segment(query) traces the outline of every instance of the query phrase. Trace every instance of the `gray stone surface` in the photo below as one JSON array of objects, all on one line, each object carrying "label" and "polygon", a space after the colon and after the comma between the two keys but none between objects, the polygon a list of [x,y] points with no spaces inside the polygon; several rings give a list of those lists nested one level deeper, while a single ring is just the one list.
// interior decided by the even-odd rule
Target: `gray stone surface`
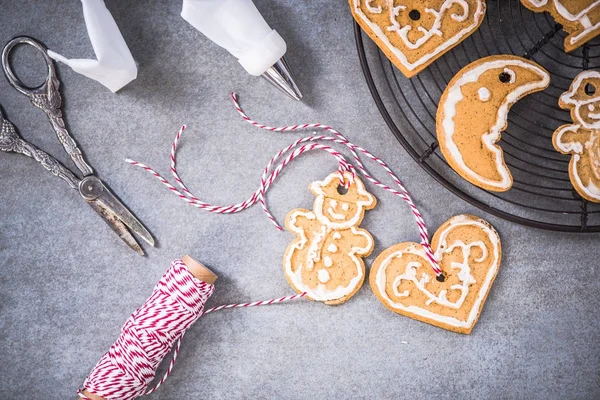
[{"label": "gray stone surface", "polygon": [[[247,75],[231,56],[207,40],[179,17],[180,1],[107,2],[139,64],[139,77],[116,95],[59,64],[67,124],[97,173],[156,236],[159,245],[143,258],[130,251],[72,190],[26,157],[0,153],[0,399],[72,398],[92,367],[117,336],[128,315],[145,300],[171,260],[188,252],[221,275],[209,305],[264,299],[293,293],[280,268],[282,254],[293,235],[275,230],[258,206],[236,215],[214,215],[186,205],[147,174],[124,163],[126,156],[146,163],[167,175],[170,144],[181,123],[189,125],[180,150],[180,172],[189,187],[204,200],[222,205],[240,201],[257,189],[261,172],[271,155],[301,134],[271,134],[257,130],[241,121],[229,101],[229,92],[235,89],[250,116],[273,125],[318,121],[328,123],[388,161],[405,182],[433,230],[450,216],[470,211],[493,222],[503,239],[504,261],[479,322],[469,337],[449,332],[388,312],[365,285],[349,303],[334,308],[303,300],[281,306],[225,311],[204,317],[186,335],[174,373],[151,399],[195,398],[491,398],[598,398],[600,394],[600,296],[598,235],[571,235],[525,228],[482,213],[445,190],[416,165],[391,136],[374,105],[360,71],[346,2],[297,2],[260,0],[256,3],[269,23],[287,40],[289,59],[306,99],[300,103],[289,100],[261,80]],[[92,57],[78,1],[0,1],[0,43],[20,34],[32,35],[67,57]],[[319,153],[304,155],[285,170],[267,197],[279,222],[290,208],[311,206],[313,197],[306,186],[336,168],[332,157]],[[22,135],[71,166],[43,114],[0,78],[0,105]],[[408,208],[395,197],[369,186],[380,200],[377,208],[366,215],[364,226],[376,237],[375,255],[393,243],[418,239]],[[24,79],[39,84],[44,69],[38,64],[17,66]],[[22,50],[17,60],[28,61],[33,53]]]}]

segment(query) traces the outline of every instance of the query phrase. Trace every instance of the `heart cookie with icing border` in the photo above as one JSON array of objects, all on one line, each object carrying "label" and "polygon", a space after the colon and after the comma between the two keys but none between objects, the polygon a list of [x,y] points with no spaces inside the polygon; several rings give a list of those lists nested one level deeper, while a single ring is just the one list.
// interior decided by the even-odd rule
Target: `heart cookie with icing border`
[{"label": "heart cookie with icing border", "polygon": [[406,77],[414,76],[475,31],[484,19],[486,5],[484,0],[348,0],[354,18],[361,27],[376,43],[383,52]]},{"label": "heart cookie with icing border", "polygon": [[443,282],[439,282],[422,245],[412,242],[405,242],[396,244],[382,252],[376,259],[371,268],[370,277],[370,285],[377,298],[391,311],[452,331],[466,334],[470,333],[479,316],[498,271],[501,259],[501,245],[499,236],[495,230],[487,221],[472,215],[459,215],[450,219],[440,226],[432,240],[432,247],[436,258],[445,278]]}]

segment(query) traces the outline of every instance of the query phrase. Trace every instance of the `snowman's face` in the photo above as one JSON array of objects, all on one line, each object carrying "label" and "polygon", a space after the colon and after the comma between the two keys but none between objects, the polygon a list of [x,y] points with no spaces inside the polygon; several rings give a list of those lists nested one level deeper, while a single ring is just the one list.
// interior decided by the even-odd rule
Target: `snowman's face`
[{"label": "snowman's face", "polygon": [[332,223],[338,225],[346,224],[353,225],[363,212],[362,207],[354,203],[328,197],[324,197],[322,206],[320,210],[315,210]]}]

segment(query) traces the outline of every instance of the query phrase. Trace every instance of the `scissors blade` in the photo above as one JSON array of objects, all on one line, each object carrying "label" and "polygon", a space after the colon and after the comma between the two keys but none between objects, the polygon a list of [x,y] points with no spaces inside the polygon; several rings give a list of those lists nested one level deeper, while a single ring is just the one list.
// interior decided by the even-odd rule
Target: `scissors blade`
[{"label": "scissors blade", "polygon": [[83,178],[80,184],[79,191],[83,198],[91,204],[93,202],[98,204],[98,207],[102,207],[104,211],[111,213],[111,220],[106,220],[108,222],[114,219],[125,225],[132,231],[138,235],[149,244],[153,247],[155,244],[154,239],[147,229],[138,220],[110,191],[106,185],[95,176],[91,175]]},{"label": "scissors blade", "polygon": [[126,226],[120,220],[118,216],[108,209],[101,203],[97,201],[88,201],[89,206],[96,211],[102,218],[113,230],[128,246],[139,254],[143,256],[144,252]]}]

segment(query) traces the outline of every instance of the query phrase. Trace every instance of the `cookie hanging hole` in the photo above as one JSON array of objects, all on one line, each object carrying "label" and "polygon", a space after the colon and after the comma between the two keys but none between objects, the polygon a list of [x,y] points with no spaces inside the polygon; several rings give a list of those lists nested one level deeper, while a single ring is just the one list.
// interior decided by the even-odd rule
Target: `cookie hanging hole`
[{"label": "cookie hanging hole", "polygon": [[591,95],[595,94],[596,90],[595,86],[593,84],[589,83],[587,83],[584,88],[586,95]]},{"label": "cookie hanging hole", "polygon": [[339,184],[337,188],[337,192],[341,195],[345,195],[348,191],[348,187],[347,189],[343,184]]},{"label": "cookie hanging hole", "polygon": [[416,21],[420,20],[421,16],[420,12],[418,10],[414,9],[409,12],[409,16],[411,20]]},{"label": "cookie hanging hole", "polygon": [[510,74],[506,72],[503,72],[499,74],[498,79],[499,77],[500,82],[505,83],[506,83],[510,82],[511,78]]},{"label": "cookie hanging hole", "polygon": [[436,275],[436,280],[439,282],[445,282],[446,278],[445,274],[442,271],[442,273],[437,276]]}]

